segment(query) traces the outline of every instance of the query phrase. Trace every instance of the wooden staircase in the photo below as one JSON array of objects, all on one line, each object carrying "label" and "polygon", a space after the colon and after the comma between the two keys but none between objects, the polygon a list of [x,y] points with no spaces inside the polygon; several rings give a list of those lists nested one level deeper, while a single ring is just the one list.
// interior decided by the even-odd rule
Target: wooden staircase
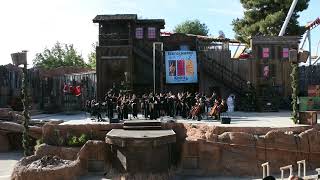
[{"label": "wooden staircase", "polygon": [[[204,52],[198,54],[198,57],[200,57],[200,59],[199,63],[201,71],[207,73],[211,77],[218,82],[222,84],[227,88],[238,95],[238,98],[236,98],[236,103],[238,106],[239,110],[248,111],[255,111],[256,107],[250,107],[253,105],[248,104],[244,104],[247,102],[243,99],[247,96],[246,95],[250,90],[248,87],[247,82],[246,80],[242,78],[239,74],[234,72],[216,60],[207,56]],[[253,85],[252,87],[253,89],[250,91],[254,91]]]},{"label": "wooden staircase", "polygon": [[161,130],[161,122],[156,120],[131,120],[129,121],[125,121],[123,125],[123,129],[128,130]]},{"label": "wooden staircase", "polygon": [[247,81],[245,80],[238,74],[229,69],[225,66],[221,64],[217,61],[216,60],[205,55],[205,53],[201,53],[199,57],[200,57],[200,66],[203,71],[209,74],[213,78],[217,81],[233,91],[239,95],[245,95],[247,88]]},{"label": "wooden staircase", "polygon": [[[145,60],[145,62],[149,64],[153,64],[153,47],[147,44],[141,45],[135,44],[137,45],[133,46],[133,52],[139,56],[144,60]],[[161,57],[161,51],[160,53],[157,49],[156,51],[156,59],[160,59],[158,58]],[[156,65],[156,68],[159,69],[159,67],[160,66]],[[160,64],[158,62],[160,61],[156,61],[156,64]]]},{"label": "wooden staircase", "polygon": [[275,112],[279,111],[278,108],[278,104],[273,102],[270,98],[269,96],[258,96],[257,99],[258,105],[259,103],[259,108],[258,110],[262,112]]}]

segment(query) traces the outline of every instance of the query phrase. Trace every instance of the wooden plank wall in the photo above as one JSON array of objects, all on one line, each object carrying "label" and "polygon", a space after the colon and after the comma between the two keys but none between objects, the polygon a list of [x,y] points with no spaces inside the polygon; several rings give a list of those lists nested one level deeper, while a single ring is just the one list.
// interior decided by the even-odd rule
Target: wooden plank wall
[{"label": "wooden plank wall", "polygon": [[252,60],[239,60],[231,59],[231,52],[228,50],[208,50],[203,52],[210,58],[215,60],[220,64],[224,66],[230,70],[237,74],[243,79],[248,81],[252,81],[254,79],[252,78],[255,73],[252,71],[256,69],[252,67],[255,65]]},{"label": "wooden plank wall", "polygon": [[320,85],[320,65],[315,65],[313,66],[300,66],[299,69],[299,87],[300,93],[298,93],[302,96],[306,96],[308,95],[307,90],[308,92],[308,86],[311,85]]}]

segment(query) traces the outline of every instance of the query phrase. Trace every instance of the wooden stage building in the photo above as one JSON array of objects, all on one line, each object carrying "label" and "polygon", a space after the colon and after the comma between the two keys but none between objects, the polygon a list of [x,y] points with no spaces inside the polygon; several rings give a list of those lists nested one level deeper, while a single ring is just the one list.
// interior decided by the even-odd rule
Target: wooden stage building
[{"label": "wooden stage building", "polygon": [[[289,49],[298,47],[299,38],[290,36],[276,37],[252,37],[252,56],[248,59],[243,60],[231,58],[230,44],[240,42],[225,38],[216,38],[187,34],[174,33],[174,34],[161,35],[161,31],[165,25],[165,20],[161,19],[139,19],[136,14],[118,14],[114,15],[97,15],[92,21],[99,24],[99,44],[96,49],[97,67],[96,65],[97,79],[97,96],[100,101],[110,88],[131,90],[137,94],[153,92],[153,42],[159,42],[163,43],[163,52],[157,45],[155,56],[155,64],[156,92],[177,92],[181,91],[198,92],[209,95],[214,91],[225,98],[234,93],[238,98],[246,95],[250,88],[254,90],[262,112],[263,110],[270,111],[277,110],[281,102],[287,104],[291,93],[290,79],[291,67],[289,60]],[[167,83],[168,77],[166,73],[167,70],[165,52],[180,51],[194,51],[196,54],[196,71],[197,80],[192,83]]]}]

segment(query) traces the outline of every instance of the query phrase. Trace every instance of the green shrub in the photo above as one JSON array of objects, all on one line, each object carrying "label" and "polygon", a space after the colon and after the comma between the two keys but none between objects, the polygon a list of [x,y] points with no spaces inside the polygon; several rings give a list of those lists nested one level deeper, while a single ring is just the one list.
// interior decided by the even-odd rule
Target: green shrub
[{"label": "green shrub", "polygon": [[36,142],[36,146],[35,144],[34,148],[36,152],[41,144],[42,145],[44,142],[42,137],[41,139],[37,139]]},{"label": "green shrub", "polygon": [[86,135],[85,134],[81,134],[81,136],[79,137],[75,136],[71,136],[67,141],[68,146],[78,147],[84,145],[87,141],[88,139]]}]

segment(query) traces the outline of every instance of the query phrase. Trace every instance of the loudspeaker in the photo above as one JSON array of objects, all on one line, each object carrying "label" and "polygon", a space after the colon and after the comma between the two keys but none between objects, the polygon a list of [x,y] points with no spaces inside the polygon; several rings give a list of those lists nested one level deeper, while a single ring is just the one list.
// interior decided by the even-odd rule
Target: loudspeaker
[{"label": "loudspeaker", "polygon": [[112,118],[111,120],[110,118],[110,123],[119,123],[120,122],[118,118]]},{"label": "loudspeaker", "polygon": [[229,117],[222,117],[221,120],[221,124],[230,124],[231,120],[231,118]]}]

